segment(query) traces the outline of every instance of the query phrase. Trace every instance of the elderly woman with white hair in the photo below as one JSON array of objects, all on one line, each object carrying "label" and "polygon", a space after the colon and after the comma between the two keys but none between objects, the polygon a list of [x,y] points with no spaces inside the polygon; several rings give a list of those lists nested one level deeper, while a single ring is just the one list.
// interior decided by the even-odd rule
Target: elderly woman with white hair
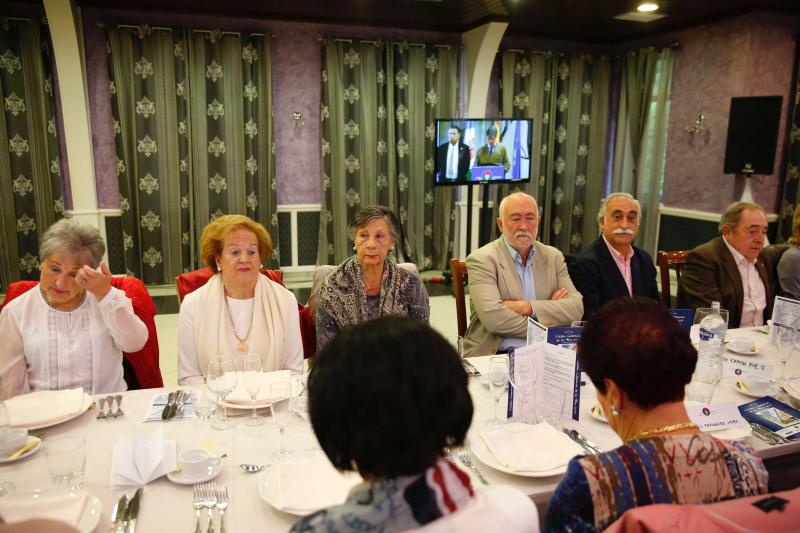
[{"label": "elderly woman with white hair", "polygon": [[120,290],[111,286],[112,275],[107,265],[101,260],[105,252],[105,245],[99,231],[71,219],[62,219],[51,226],[42,236],[39,253],[41,260],[39,286],[8,303],[0,313],[0,399],[38,390],[60,390],[81,387],[92,394],[122,391],[127,389],[123,376],[122,351],[135,352],[143,347],[148,337],[147,327],[134,313],[131,300]]}]

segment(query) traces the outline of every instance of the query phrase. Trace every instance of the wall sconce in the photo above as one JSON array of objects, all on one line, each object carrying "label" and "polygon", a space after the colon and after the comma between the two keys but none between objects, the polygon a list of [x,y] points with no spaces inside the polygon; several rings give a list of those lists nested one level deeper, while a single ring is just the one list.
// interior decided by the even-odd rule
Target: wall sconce
[{"label": "wall sconce", "polygon": [[301,112],[293,112],[292,117],[294,121],[295,127],[303,127],[305,123],[304,119]]},{"label": "wall sconce", "polygon": [[705,133],[706,129],[704,125],[704,114],[700,113],[697,117],[694,122],[695,123],[690,124],[687,128],[688,133],[693,135],[696,134]]}]

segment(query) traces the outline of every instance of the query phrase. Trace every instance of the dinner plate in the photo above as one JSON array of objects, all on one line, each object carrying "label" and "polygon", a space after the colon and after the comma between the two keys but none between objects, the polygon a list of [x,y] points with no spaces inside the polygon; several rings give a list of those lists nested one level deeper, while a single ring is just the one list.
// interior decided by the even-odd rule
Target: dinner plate
[{"label": "dinner plate", "polygon": [[37,437],[32,436],[28,436],[28,440],[26,443],[26,445],[33,441],[36,442],[35,446],[25,452],[18,457],[14,459],[9,459],[10,455],[13,455],[13,453],[8,456],[0,457],[0,464],[5,463],[10,463],[22,460],[37,452],[41,446],[41,439]]},{"label": "dinner plate", "polygon": [[265,502],[275,509],[295,516],[305,516],[316,511],[314,510],[302,510],[287,508],[283,507],[281,498],[280,498],[277,484],[273,478],[271,466],[266,466],[260,475],[259,480],[259,494]]},{"label": "dinner plate", "polygon": [[[36,430],[50,427],[69,421],[82,415],[94,405],[94,401],[91,395],[84,393],[83,402],[81,408],[78,412],[62,416],[62,417],[33,425],[29,426],[13,426],[16,427],[21,427],[28,430]],[[7,424],[7,413],[3,414],[6,418],[2,422]]]},{"label": "dinner plate", "polygon": [[468,444],[470,449],[477,459],[489,467],[508,474],[524,477],[538,478],[539,477],[547,477],[564,474],[567,468],[567,464],[549,470],[533,472],[527,472],[517,471],[504,466],[497,462],[490,450],[489,450],[479,435],[475,438],[470,438]]},{"label": "dinner plate", "polygon": [[197,477],[187,477],[180,471],[175,471],[167,473],[167,477],[171,482],[182,485],[195,485],[193,484],[209,481],[217,477],[223,471],[223,465],[220,463],[209,468],[209,473],[205,475]]},{"label": "dinner plate", "polygon": [[98,497],[88,494],[89,498],[84,508],[76,528],[82,533],[90,533],[94,531],[100,523],[102,508],[102,504]]},{"label": "dinner plate", "polygon": [[745,427],[741,426],[737,427],[731,427],[706,433],[718,439],[725,440],[742,440],[752,435],[752,428],[748,425]]},{"label": "dinner plate", "polygon": [[[61,520],[75,528],[82,533],[91,533],[96,530],[100,522],[102,511],[102,504],[99,498],[86,491],[86,499],[76,523],[71,520],[65,521],[62,516]],[[23,492],[18,492],[6,497],[9,499],[18,499],[28,505],[32,502],[37,502],[40,498],[49,499],[53,494],[59,501],[62,497],[65,499],[78,497],[80,492],[77,493],[70,489],[66,492],[60,487],[54,487],[45,489],[38,489],[27,493]],[[53,520],[60,519],[46,514],[46,518]],[[46,503],[42,500],[41,504]]]}]

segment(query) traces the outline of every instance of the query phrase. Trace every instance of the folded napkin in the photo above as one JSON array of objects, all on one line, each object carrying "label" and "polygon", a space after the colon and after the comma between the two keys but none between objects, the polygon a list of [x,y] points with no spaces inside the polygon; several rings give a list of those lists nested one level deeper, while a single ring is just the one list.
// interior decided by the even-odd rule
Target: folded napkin
[{"label": "folded napkin", "polygon": [[139,434],[135,426],[132,438],[119,437],[115,445],[112,456],[111,483],[113,490],[118,490],[143,485],[177,469],[177,461],[176,440],[164,441],[163,432],[163,424],[159,426],[147,440]]},{"label": "folded napkin", "polygon": [[36,426],[63,419],[83,411],[84,392],[83,388],[54,391],[39,391],[14,397],[5,401],[9,424],[14,427],[25,427]]},{"label": "folded napkin", "polygon": [[800,380],[796,379],[786,383],[783,387],[789,395],[796,399],[800,400]]},{"label": "folded napkin", "polygon": [[480,436],[492,455],[500,465],[517,472],[538,472],[547,471],[564,466],[576,455],[583,454],[584,450],[567,436],[548,423],[542,423],[535,425],[516,423],[509,423],[481,431]]},{"label": "folded napkin", "polygon": [[292,459],[276,463],[271,472],[281,509],[288,512],[309,513],[335,505],[343,503],[352,487],[361,482],[361,478],[355,474],[342,474],[334,468],[321,450],[314,450],[301,460]]},{"label": "folded napkin", "polygon": [[[289,370],[271,371],[262,374],[262,384],[256,397],[256,404],[266,404],[271,403],[272,399],[270,396],[270,384],[280,381],[291,382],[291,374]],[[237,372],[237,381],[236,388],[230,393],[226,399],[228,403],[250,405],[251,401],[250,395],[247,391],[244,379],[244,372]]]},{"label": "folded napkin", "polygon": [[85,491],[65,493],[60,491],[56,494],[44,494],[34,498],[29,495],[11,495],[0,499],[0,515],[6,523],[18,522],[33,519],[49,519],[64,522],[74,527],[78,526],[82,514],[90,496]]}]

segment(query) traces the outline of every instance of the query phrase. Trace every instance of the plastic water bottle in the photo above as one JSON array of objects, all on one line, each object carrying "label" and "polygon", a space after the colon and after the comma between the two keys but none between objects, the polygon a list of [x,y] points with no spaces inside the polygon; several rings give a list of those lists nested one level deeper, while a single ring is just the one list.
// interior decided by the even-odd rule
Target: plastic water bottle
[{"label": "plastic water bottle", "polygon": [[720,303],[715,301],[712,305],[712,313],[703,318],[700,324],[700,341],[698,349],[698,360],[689,390],[689,399],[707,404],[713,396],[715,387],[722,377],[722,366],[723,344],[727,330],[727,325],[720,314]]}]

